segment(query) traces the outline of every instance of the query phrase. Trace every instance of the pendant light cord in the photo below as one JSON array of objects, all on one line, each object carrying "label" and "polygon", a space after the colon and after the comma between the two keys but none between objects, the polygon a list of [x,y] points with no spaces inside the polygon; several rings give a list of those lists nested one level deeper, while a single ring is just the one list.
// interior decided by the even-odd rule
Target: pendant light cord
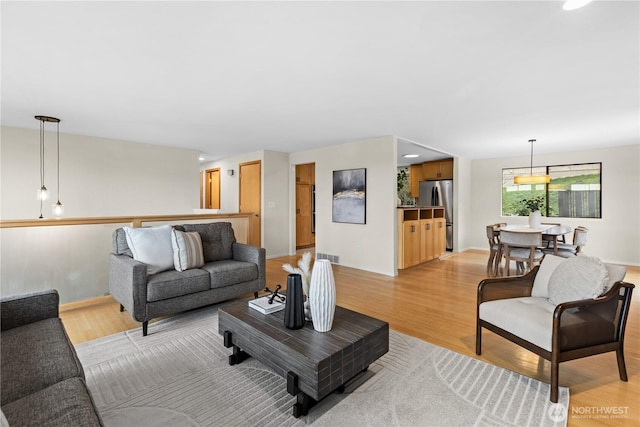
[{"label": "pendant light cord", "polygon": [[43,217],[43,204],[42,189],[44,186],[44,174],[45,170],[44,163],[44,120],[40,120],[40,170],[41,186],[39,191],[41,192],[40,201],[40,219],[44,218]]},{"label": "pendant light cord", "polygon": [[44,160],[44,120],[41,120],[40,127],[40,171],[41,185],[41,189],[44,185],[44,175],[45,171]]},{"label": "pendant light cord", "polygon": [[533,176],[533,145],[535,141],[534,139],[533,139],[529,141],[531,146],[530,163],[530,175]]},{"label": "pendant light cord", "polygon": [[57,127],[57,196],[58,194],[57,200],[57,204],[60,204],[60,158],[59,137],[59,121],[56,123]]}]

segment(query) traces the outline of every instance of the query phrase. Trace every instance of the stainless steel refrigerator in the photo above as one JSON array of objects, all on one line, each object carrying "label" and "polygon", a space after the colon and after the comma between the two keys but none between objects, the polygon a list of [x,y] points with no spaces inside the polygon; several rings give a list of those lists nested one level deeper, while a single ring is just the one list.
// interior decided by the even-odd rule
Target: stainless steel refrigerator
[{"label": "stainless steel refrigerator", "polygon": [[436,181],[421,181],[419,184],[419,190],[418,207],[440,206],[444,207],[446,224],[446,244],[447,250],[453,250],[453,180],[440,180]]}]

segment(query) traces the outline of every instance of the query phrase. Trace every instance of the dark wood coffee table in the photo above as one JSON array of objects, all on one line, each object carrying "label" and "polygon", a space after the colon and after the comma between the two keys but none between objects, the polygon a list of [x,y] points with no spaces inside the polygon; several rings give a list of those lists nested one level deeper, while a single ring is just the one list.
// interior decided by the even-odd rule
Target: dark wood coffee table
[{"label": "dark wood coffee table", "polygon": [[321,333],[314,330],[311,322],[307,322],[302,329],[294,330],[287,329],[283,324],[283,311],[265,315],[248,307],[247,300],[239,303],[219,308],[219,333],[224,336],[224,343],[227,348],[233,347],[233,353],[229,357],[229,364],[233,365],[241,362],[248,357],[252,356],[287,379],[287,392],[297,398],[293,408],[293,414],[296,418],[307,413],[311,406],[334,391],[343,391],[345,383],[367,369],[368,365],[389,351],[389,323],[337,306],[332,328],[329,332]]}]

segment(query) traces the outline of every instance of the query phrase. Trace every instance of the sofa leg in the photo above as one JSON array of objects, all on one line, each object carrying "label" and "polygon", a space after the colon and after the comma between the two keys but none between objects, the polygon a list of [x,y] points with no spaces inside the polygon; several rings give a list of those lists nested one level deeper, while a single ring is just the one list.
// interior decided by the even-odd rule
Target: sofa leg
[{"label": "sofa leg", "polygon": [[258,296],[258,292],[254,292],[254,298],[256,298],[257,300]]},{"label": "sofa leg", "polygon": [[124,307],[121,303],[120,305],[120,312],[123,312],[124,311]]},{"label": "sofa leg", "polygon": [[143,336],[147,336],[148,330],[148,321],[146,321],[142,323],[142,326]]}]

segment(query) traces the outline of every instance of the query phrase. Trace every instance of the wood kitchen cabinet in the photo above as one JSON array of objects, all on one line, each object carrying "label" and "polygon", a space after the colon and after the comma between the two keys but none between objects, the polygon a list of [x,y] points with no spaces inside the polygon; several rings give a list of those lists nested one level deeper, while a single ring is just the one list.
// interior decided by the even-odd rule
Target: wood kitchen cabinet
[{"label": "wood kitchen cabinet", "polygon": [[428,208],[404,208],[398,209],[398,268],[401,269],[409,267],[438,258],[446,252],[446,231],[444,215],[444,209],[439,207],[432,207]]},{"label": "wood kitchen cabinet", "polygon": [[421,164],[414,165],[410,165],[409,170],[410,192],[410,196],[414,198],[419,197],[419,182],[424,180],[423,175],[423,169]]},{"label": "wood kitchen cabinet", "polygon": [[434,180],[449,179],[453,179],[453,159],[445,159],[436,161],[424,162],[422,165],[422,180]]},{"label": "wood kitchen cabinet", "polygon": [[419,181],[432,180],[453,179],[453,159],[444,159],[446,160],[431,161],[418,164],[410,165],[409,168],[410,196],[414,198],[419,198]]},{"label": "wood kitchen cabinet", "polygon": [[433,236],[434,252],[434,257],[440,257],[446,253],[446,222],[444,217],[434,219],[434,231]]}]

